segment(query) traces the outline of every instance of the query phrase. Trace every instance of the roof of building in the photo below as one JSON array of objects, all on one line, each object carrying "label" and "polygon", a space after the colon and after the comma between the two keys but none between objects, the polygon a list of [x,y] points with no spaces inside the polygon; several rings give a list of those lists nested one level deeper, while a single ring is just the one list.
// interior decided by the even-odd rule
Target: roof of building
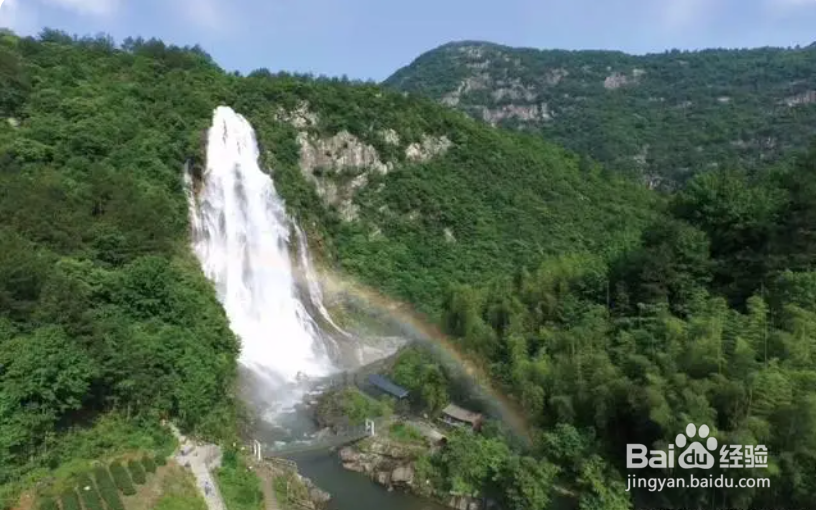
[{"label": "roof of building", "polygon": [[409,393],[407,390],[395,384],[385,377],[378,374],[373,374],[368,377],[369,384],[370,383],[381,390],[399,399],[407,397]]},{"label": "roof of building", "polygon": [[446,415],[463,422],[474,424],[482,420],[482,414],[469,411],[453,404],[449,404],[442,412]]}]

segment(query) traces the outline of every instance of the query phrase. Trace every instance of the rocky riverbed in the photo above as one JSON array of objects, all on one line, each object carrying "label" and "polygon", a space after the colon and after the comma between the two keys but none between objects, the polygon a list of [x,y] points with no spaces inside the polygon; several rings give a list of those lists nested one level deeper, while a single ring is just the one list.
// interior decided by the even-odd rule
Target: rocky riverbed
[{"label": "rocky riverbed", "polygon": [[367,439],[356,444],[342,448],[338,453],[345,469],[367,475],[371,480],[391,490],[402,490],[433,499],[457,510],[482,510],[483,506],[481,501],[470,497],[436,493],[427,489],[428,481],[419,478],[416,468],[416,461],[431,449],[427,445],[405,444],[380,436]]}]

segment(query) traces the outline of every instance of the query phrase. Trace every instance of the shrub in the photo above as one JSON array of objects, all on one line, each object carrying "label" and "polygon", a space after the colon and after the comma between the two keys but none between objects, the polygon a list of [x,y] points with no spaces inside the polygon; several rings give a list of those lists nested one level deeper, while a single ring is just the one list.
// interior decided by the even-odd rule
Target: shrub
[{"label": "shrub", "polygon": [[216,481],[227,508],[234,510],[255,510],[263,508],[263,493],[261,489],[261,482],[255,472],[248,469],[244,462],[239,458],[236,466],[223,466],[216,471]]},{"label": "shrub", "polygon": [[59,510],[57,503],[52,499],[47,497],[39,498],[38,506],[39,510]]},{"label": "shrub", "polygon": [[117,460],[110,465],[110,471],[117,486],[122,493],[127,496],[134,495],[136,491],[128,474],[126,469]]},{"label": "shrub", "polygon": [[419,443],[424,441],[422,434],[412,427],[403,423],[398,422],[392,424],[389,429],[389,437],[397,441],[409,443]]},{"label": "shrub", "polygon": [[161,454],[157,454],[155,457],[155,464],[158,466],[164,466],[167,464],[167,460],[165,456]]},{"label": "shrub", "polygon": [[144,469],[142,465],[139,461],[135,460],[130,460],[128,463],[128,470],[134,483],[138,485],[142,485],[146,482],[146,478]]},{"label": "shrub", "polygon": [[155,473],[157,468],[155,461],[150,457],[144,457],[142,460],[142,464],[144,468],[144,470],[148,473]]},{"label": "shrub", "polygon": [[74,489],[64,493],[60,497],[62,510],[82,510],[82,507],[80,505],[79,499]]},{"label": "shrub", "polygon": [[123,504],[119,495],[115,484],[108,470],[103,467],[98,467],[94,469],[94,475],[96,479],[100,495],[107,505],[109,510],[123,510]]},{"label": "shrub", "polygon": [[[78,480],[78,491],[84,506],[85,510],[103,510],[102,502],[93,483],[88,475],[81,475]],[[89,486],[89,491],[84,489]]]}]

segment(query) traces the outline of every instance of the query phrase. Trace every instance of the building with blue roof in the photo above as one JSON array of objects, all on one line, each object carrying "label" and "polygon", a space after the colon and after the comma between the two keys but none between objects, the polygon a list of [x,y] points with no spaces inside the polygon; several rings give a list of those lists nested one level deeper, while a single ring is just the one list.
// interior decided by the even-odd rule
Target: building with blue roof
[{"label": "building with blue roof", "polygon": [[399,400],[405,399],[409,395],[409,391],[397,385],[387,378],[378,374],[373,374],[368,377],[368,383],[379,391],[389,395]]}]

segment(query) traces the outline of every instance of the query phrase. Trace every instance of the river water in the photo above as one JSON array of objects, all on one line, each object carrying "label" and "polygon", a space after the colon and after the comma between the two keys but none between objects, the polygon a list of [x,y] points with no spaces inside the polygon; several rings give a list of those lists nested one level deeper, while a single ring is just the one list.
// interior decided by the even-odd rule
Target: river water
[{"label": "river water", "polygon": [[366,476],[346,470],[342,466],[338,457],[334,454],[323,452],[293,455],[289,457],[298,463],[300,473],[309,478],[319,487],[332,495],[332,501],[329,506],[330,510],[449,510],[445,507],[428,500],[406,493],[398,491],[389,492],[383,487],[373,482]]},{"label": "river water", "polygon": [[[364,475],[344,469],[337,454],[326,450],[283,455],[297,463],[300,474],[312,480],[316,486],[332,495],[328,510],[447,510],[444,506],[408,493],[397,491],[390,492]],[[307,410],[300,408],[278,416],[276,423],[260,421],[255,424],[253,436],[264,444],[272,445],[279,441],[289,442],[295,440],[309,439],[317,430],[315,424]]]}]

